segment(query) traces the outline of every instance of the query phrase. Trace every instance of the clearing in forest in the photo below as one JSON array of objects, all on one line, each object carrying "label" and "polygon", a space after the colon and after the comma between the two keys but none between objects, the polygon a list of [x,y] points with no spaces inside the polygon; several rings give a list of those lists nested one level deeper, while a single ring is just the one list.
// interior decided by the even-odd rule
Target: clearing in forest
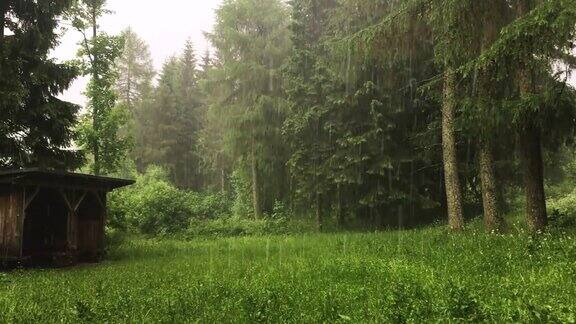
[{"label": "clearing in forest", "polygon": [[130,239],[114,248],[103,264],[64,269],[16,271],[0,275],[0,322],[71,322],[85,321],[108,322],[329,322],[345,321],[360,322],[420,321],[427,320],[518,321],[522,322],[541,321],[574,322],[576,309],[576,242],[570,234],[545,235],[537,239],[522,235],[489,236],[474,232],[452,235],[439,228],[413,231],[366,234],[341,233],[320,235],[201,239],[189,241]]}]

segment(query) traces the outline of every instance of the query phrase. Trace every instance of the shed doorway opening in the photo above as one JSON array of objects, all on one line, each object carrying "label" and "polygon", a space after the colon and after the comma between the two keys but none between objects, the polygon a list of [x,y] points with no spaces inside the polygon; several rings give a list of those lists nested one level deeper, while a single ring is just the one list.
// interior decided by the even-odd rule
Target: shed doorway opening
[{"label": "shed doorway opening", "polygon": [[66,254],[68,247],[68,222],[69,216],[68,208],[63,196],[57,191],[44,188],[40,188],[30,192],[27,207],[25,202],[25,213],[23,231],[23,238],[22,253],[25,258],[31,258],[36,260],[50,262],[55,255]]},{"label": "shed doorway opening", "polygon": [[78,256],[81,261],[96,261],[103,255],[100,255],[104,249],[104,235],[106,208],[105,201],[105,196],[101,195],[97,192],[88,192],[76,210],[77,228],[77,248]]}]

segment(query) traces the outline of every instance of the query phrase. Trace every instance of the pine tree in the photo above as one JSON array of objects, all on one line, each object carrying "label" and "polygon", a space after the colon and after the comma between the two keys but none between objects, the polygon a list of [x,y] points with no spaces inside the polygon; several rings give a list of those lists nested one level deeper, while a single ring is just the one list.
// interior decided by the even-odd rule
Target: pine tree
[{"label": "pine tree", "polygon": [[[576,28],[573,23],[576,19],[576,8],[572,1],[557,0],[545,1],[517,0],[513,7],[516,13],[516,19],[502,30],[500,36],[488,50],[474,63],[476,68],[500,71],[500,78],[508,77],[516,87],[515,93],[504,100],[509,109],[514,109],[512,121],[519,139],[520,159],[523,166],[524,185],[526,193],[526,204],[527,221],[532,231],[537,232],[544,230],[547,223],[546,200],[544,188],[543,151],[546,145],[550,149],[556,149],[558,145],[572,136],[575,124],[566,120],[574,121],[575,107],[571,105],[573,92],[566,90],[566,80],[560,80],[552,70],[553,60],[564,60],[572,55],[568,54],[574,49],[574,40],[576,36]],[[554,132],[550,132],[550,127],[554,127]],[[557,143],[550,147],[549,143]]]},{"label": "pine tree", "polygon": [[118,71],[118,77],[116,81],[115,88],[118,93],[119,102],[125,104],[132,113],[135,108],[145,97],[150,91],[155,73],[151,56],[148,46],[131,28],[126,28],[121,35],[123,42],[123,49],[122,54],[118,59],[116,63]]},{"label": "pine tree", "polygon": [[224,134],[226,130],[225,120],[222,117],[219,104],[218,106],[213,98],[220,96],[216,91],[221,87],[214,75],[218,63],[213,58],[209,50],[207,50],[202,57],[200,67],[199,78],[198,82],[200,89],[202,98],[201,111],[202,111],[201,128],[198,135],[198,143],[199,165],[202,173],[203,187],[206,189],[214,189],[218,190],[222,193],[226,193],[229,186],[228,181],[229,177],[232,172],[232,159],[229,152],[226,148]]},{"label": "pine tree", "polygon": [[122,54],[117,60],[116,65],[118,72],[118,77],[114,88],[118,97],[118,103],[126,108],[130,117],[127,124],[123,126],[122,132],[131,136],[134,142],[130,154],[135,163],[137,171],[144,172],[145,168],[144,161],[146,160],[144,148],[148,145],[147,141],[149,138],[148,129],[152,126],[153,122],[148,115],[153,99],[153,80],[155,73],[151,56],[148,46],[130,27],[122,32],[123,47]]},{"label": "pine tree", "polygon": [[177,168],[178,173],[175,177],[177,186],[188,188],[192,188],[199,190],[201,186],[201,172],[199,171],[198,142],[200,128],[203,119],[202,102],[202,97],[198,83],[199,75],[195,53],[192,42],[187,41],[183,53],[179,59],[180,68],[179,85],[179,103],[180,107],[177,122],[180,133],[178,146],[180,153],[178,154],[180,163]]},{"label": "pine tree", "polygon": [[[478,149],[478,171],[481,183],[484,223],[486,232],[499,232],[504,228],[503,209],[500,199],[503,182],[498,180],[496,166],[496,158],[495,154],[497,146],[512,145],[514,143],[504,143],[495,139],[499,136],[505,138],[511,135],[505,136],[506,125],[497,121],[506,119],[499,101],[507,94],[501,90],[506,88],[502,81],[498,81],[496,71],[488,69],[475,72],[476,81],[468,80],[476,90],[472,92],[475,104],[471,113],[476,116],[471,123],[470,138],[476,142]],[[506,2],[502,0],[491,0],[482,2],[473,2],[469,4],[471,18],[470,39],[479,39],[479,46],[472,46],[470,50],[471,60],[488,49],[496,40],[504,25],[509,22],[510,10]]]},{"label": "pine tree", "polygon": [[[71,1],[56,0],[38,1],[24,1],[3,0],[0,5],[0,116],[0,167],[18,168],[31,166],[46,168],[69,169],[77,167],[81,161],[81,155],[71,150],[74,134],[73,127],[77,120],[78,106],[61,100],[56,97],[67,89],[78,74],[78,70],[65,64],[59,64],[48,58],[49,51],[57,45],[58,37],[56,30],[61,17],[71,5]],[[4,34],[7,29],[10,33]]]},{"label": "pine tree", "polygon": [[461,184],[460,184],[458,163],[455,125],[456,103],[456,76],[453,68],[447,67],[445,72],[444,81],[444,94],[442,108],[442,139],[444,162],[444,172],[448,212],[448,219],[449,225],[452,230],[461,230],[464,225],[462,203]]},{"label": "pine tree", "polygon": [[178,132],[179,126],[177,123],[180,109],[178,100],[179,82],[179,75],[180,67],[177,57],[171,57],[165,63],[162,69],[158,83],[154,93],[154,101],[151,108],[150,119],[153,123],[152,127],[147,130],[151,139],[147,148],[149,160],[147,161],[147,165],[154,164],[165,167],[170,173],[173,182],[179,157],[177,156],[179,139],[180,133]]},{"label": "pine tree", "polygon": [[291,175],[292,188],[297,188],[295,198],[301,200],[301,204],[314,205],[317,228],[322,230],[323,218],[322,201],[328,202],[327,196],[332,188],[326,172],[326,162],[329,158],[331,145],[328,134],[323,127],[323,122],[329,112],[334,106],[329,103],[327,96],[330,92],[335,93],[339,92],[338,85],[344,85],[334,77],[322,57],[326,55],[327,51],[321,40],[324,34],[323,27],[327,24],[327,10],[336,4],[332,1],[319,2],[304,0],[291,1],[292,11],[292,42],[293,50],[287,62],[284,74],[289,111],[283,129],[283,133],[291,147],[291,157],[288,163]]},{"label": "pine tree", "polygon": [[199,68],[200,68],[199,77],[199,81],[202,80],[206,80],[208,76],[208,74],[210,70],[214,65],[210,50],[208,48],[202,56]]},{"label": "pine tree", "polygon": [[199,152],[199,141],[200,131],[204,115],[196,58],[192,43],[187,41],[183,54],[178,57],[173,57],[166,61],[161,72],[157,87],[153,91],[150,97],[154,99],[146,99],[137,107],[136,122],[137,128],[140,133],[136,138],[140,139],[136,144],[135,149],[137,153],[137,166],[142,170],[153,164],[163,166],[169,170],[171,179],[179,188],[200,190],[202,185]]},{"label": "pine tree", "polygon": [[[217,11],[217,23],[212,33],[208,37],[216,50],[220,66],[212,74],[218,84],[216,91],[221,95],[217,104],[225,109],[226,122],[229,126],[225,135],[229,143],[228,147],[233,156],[237,156],[244,164],[250,172],[252,185],[252,196],[255,218],[262,218],[264,209],[270,209],[276,199],[280,198],[284,186],[285,162],[285,153],[281,145],[280,129],[284,118],[282,106],[279,69],[283,62],[289,46],[287,10],[282,2],[275,0],[256,1],[252,0],[236,0],[225,2]],[[262,182],[262,178],[278,181]]]}]

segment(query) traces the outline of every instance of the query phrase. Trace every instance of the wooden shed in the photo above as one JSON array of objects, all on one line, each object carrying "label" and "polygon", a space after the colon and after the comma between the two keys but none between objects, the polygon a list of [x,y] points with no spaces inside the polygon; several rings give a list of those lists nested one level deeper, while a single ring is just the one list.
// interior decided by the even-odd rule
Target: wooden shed
[{"label": "wooden shed", "polygon": [[67,265],[82,261],[99,261],[104,252],[104,231],[107,215],[106,199],[109,191],[133,184],[134,181],[66,172],[50,171],[38,169],[26,169],[16,171],[0,172],[0,265],[27,264],[44,264]]}]

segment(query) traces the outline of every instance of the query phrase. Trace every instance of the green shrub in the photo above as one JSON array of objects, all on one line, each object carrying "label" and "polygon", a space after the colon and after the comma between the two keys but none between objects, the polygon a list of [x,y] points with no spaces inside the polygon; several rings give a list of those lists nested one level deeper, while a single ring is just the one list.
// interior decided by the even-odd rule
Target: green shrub
[{"label": "green shrub", "polygon": [[125,231],[117,229],[111,227],[107,227],[105,232],[106,246],[108,249],[117,247],[122,245],[126,241],[127,237],[127,235]]},{"label": "green shrub", "polygon": [[559,227],[571,227],[576,226],[576,190],[571,193],[560,198],[548,201],[548,207],[550,216],[550,220],[553,225]]},{"label": "green shrub", "polygon": [[226,195],[219,193],[204,193],[188,192],[188,201],[191,218],[196,219],[215,219],[229,216],[231,212],[231,204],[230,200]]},{"label": "green shrub", "polygon": [[109,227],[122,230],[133,229],[143,234],[160,235],[184,232],[192,219],[213,219],[229,215],[230,211],[228,199],[224,196],[219,194],[204,194],[180,190],[169,182],[167,172],[159,167],[151,167],[143,175],[138,175],[134,186],[112,193],[109,200],[110,210],[110,218]]},{"label": "green shrub", "polygon": [[272,215],[271,213],[271,218],[276,219],[286,219],[290,217],[292,213],[290,211],[282,201],[276,201],[273,208]]},{"label": "green shrub", "polygon": [[109,226],[110,235],[116,235],[116,231],[125,232],[131,231],[156,236],[183,234],[191,237],[204,236],[216,236],[220,237],[298,233],[314,231],[314,223],[309,219],[295,219],[290,210],[280,201],[276,202],[272,211],[265,219],[259,220],[252,219],[253,214],[251,206],[250,185],[246,178],[237,173],[233,176],[234,190],[234,199],[219,193],[202,193],[180,190],[170,183],[168,173],[160,167],[150,167],[144,174],[136,175],[136,184],[130,187],[113,192],[109,198]]},{"label": "green shrub", "polygon": [[251,184],[248,176],[240,169],[233,171],[231,179],[233,189],[234,201],[232,207],[232,214],[237,217],[248,218],[253,217],[254,213],[253,205],[251,204],[252,200],[251,194],[252,194],[251,188]]}]

